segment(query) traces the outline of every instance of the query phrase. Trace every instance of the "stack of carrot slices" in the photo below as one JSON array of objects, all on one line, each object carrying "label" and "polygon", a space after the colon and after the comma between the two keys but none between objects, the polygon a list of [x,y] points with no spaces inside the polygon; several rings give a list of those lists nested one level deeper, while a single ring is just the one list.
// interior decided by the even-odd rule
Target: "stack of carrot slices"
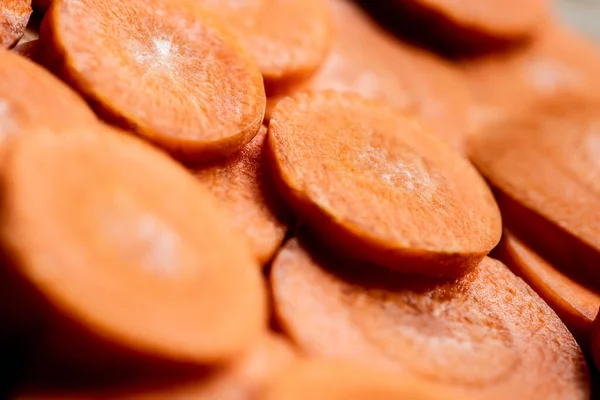
[{"label": "stack of carrot slices", "polygon": [[[339,0],[10,0],[0,3],[0,329],[0,397],[19,399],[182,399],[257,400],[331,399],[500,400],[585,400],[591,397],[600,356],[600,218],[600,138],[600,54],[592,44],[557,20],[545,0],[504,1],[394,0],[361,3]],[[470,55],[457,61],[446,56],[458,48]]]}]

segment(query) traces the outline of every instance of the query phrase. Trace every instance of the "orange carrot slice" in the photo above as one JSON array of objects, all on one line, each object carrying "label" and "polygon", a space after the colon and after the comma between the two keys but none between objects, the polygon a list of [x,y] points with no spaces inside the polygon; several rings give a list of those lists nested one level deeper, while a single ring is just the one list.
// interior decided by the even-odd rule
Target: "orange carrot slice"
[{"label": "orange carrot slice", "polygon": [[99,114],[108,121],[131,130],[186,160],[203,161],[227,156],[240,149],[257,134],[262,122],[266,100],[262,77],[255,63],[235,39],[214,23],[204,10],[190,0],[135,0],[131,1],[79,0],[57,0],[46,16],[42,29],[42,39],[45,51],[45,63],[91,102]]},{"label": "orange carrot slice", "polygon": [[393,369],[401,373],[482,399],[587,399],[589,395],[589,378],[584,357],[571,334],[556,315],[536,293],[498,261],[486,258],[473,270],[460,279],[449,281],[430,281],[399,276],[384,270],[371,270],[366,274],[364,266],[323,255],[293,239],[289,242],[275,259],[271,273],[277,315],[284,329],[307,355],[344,358]]},{"label": "orange carrot slice", "polygon": [[[7,163],[0,228],[1,237],[13,260],[15,272],[28,281],[33,290],[42,294],[47,304],[55,310],[57,321],[49,326],[48,350],[75,362],[94,351],[95,340],[105,342],[116,349],[126,349],[140,354],[167,360],[191,362],[210,362],[229,358],[253,344],[266,324],[266,300],[258,268],[243,240],[234,234],[211,197],[191,175],[167,156],[129,135],[116,133],[106,128],[70,135],[51,132],[26,135],[16,143]],[[66,328],[59,318],[67,320]]]},{"label": "orange carrot slice", "polygon": [[501,245],[502,255],[513,272],[524,279],[553,309],[579,341],[583,347],[587,347],[592,324],[598,312],[600,305],[600,294],[592,288],[585,286],[585,281],[577,281],[576,270],[561,271],[550,264],[513,235],[505,231]]},{"label": "orange carrot slice", "polygon": [[22,36],[24,33],[29,19],[32,12],[31,1],[25,0],[3,0],[0,10],[0,48],[8,48],[14,46]]},{"label": "orange carrot slice", "polygon": [[351,94],[324,93],[301,93],[278,103],[270,122],[268,147],[279,190],[292,206],[320,237],[340,250],[352,255],[402,272],[439,276],[454,276],[476,265],[500,241],[501,231],[500,214],[489,188],[469,163],[420,126],[418,120],[399,111]]},{"label": "orange carrot slice", "polygon": [[291,217],[275,189],[272,180],[264,150],[264,146],[267,135],[267,128],[263,127],[258,135],[242,150],[224,161],[212,166],[201,168],[194,172],[201,182],[219,199],[220,203],[228,212],[238,230],[245,234],[256,257],[261,264],[267,263],[281,244],[286,234]]}]

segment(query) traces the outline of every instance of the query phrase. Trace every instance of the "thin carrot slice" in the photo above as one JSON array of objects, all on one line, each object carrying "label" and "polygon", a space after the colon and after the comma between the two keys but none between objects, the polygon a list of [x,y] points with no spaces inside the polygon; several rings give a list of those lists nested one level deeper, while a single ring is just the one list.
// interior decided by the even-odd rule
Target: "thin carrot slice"
[{"label": "thin carrot slice", "polygon": [[219,17],[223,24],[239,37],[242,43],[253,56],[260,68],[267,86],[270,90],[285,83],[305,78],[316,70],[325,59],[332,40],[331,18],[327,0],[243,0],[229,1],[200,0],[199,3],[209,11]]},{"label": "thin carrot slice", "polygon": [[19,44],[12,49],[12,51],[24,57],[36,62],[39,49],[39,39],[32,40]]},{"label": "thin carrot slice", "polygon": [[271,109],[285,95],[304,90],[320,91],[329,89],[338,91],[358,93],[364,97],[381,100],[391,106],[415,112],[433,128],[433,132],[448,141],[458,149],[462,149],[462,141],[468,129],[468,114],[470,99],[466,83],[457,70],[448,63],[437,57],[400,41],[378,27],[356,4],[343,0],[330,0],[336,30],[332,48],[323,66],[308,80],[288,88],[281,95],[269,97],[269,105]]},{"label": "thin carrot slice", "polygon": [[100,115],[108,121],[131,130],[186,160],[201,161],[224,157],[240,149],[258,133],[263,119],[266,100],[262,78],[257,66],[235,38],[213,23],[205,11],[191,0],[134,0],[130,1],[82,0],[57,0],[45,17],[42,32],[46,64],[90,100]]},{"label": "thin carrot slice", "polygon": [[345,358],[384,367],[483,399],[587,399],[589,395],[589,378],[585,360],[573,337],[553,311],[523,281],[516,277],[499,261],[486,258],[473,270],[461,278],[451,281],[430,281],[399,276],[384,270],[371,270],[366,274],[364,266],[328,257],[293,238],[284,248],[274,261],[271,274],[277,315],[284,330],[304,352],[310,355]]},{"label": "thin carrot slice", "polygon": [[435,387],[429,382],[399,377],[397,373],[370,367],[362,364],[330,359],[316,359],[297,362],[291,367],[286,369],[277,376],[266,386],[260,399],[265,400],[362,400],[366,399],[389,400],[407,399],[414,400],[434,400],[469,399],[464,396],[459,396],[446,388]]},{"label": "thin carrot slice", "polygon": [[71,89],[44,69],[26,59],[6,50],[0,50],[0,143],[10,138],[37,127],[54,129],[90,124],[98,120],[84,101]]},{"label": "thin carrot slice", "polygon": [[[190,174],[168,157],[136,138],[104,128],[74,135],[59,135],[53,132],[26,135],[16,143],[7,162],[0,233],[18,274],[28,281],[56,312],[57,322],[48,328],[48,349],[76,362],[94,352],[95,339],[114,347],[161,359],[186,362],[207,362],[226,359],[253,344],[266,324],[266,298],[258,267],[242,239],[234,234],[212,198]],[[70,321],[67,325],[86,331],[82,334],[74,328],[68,333],[58,317]]]},{"label": "thin carrot slice", "polygon": [[600,305],[600,294],[594,289],[584,285],[585,280],[577,281],[576,270],[572,269],[563,272],[550,264],[513,235],[505,230],[501,246],[501,251],[504,259],[513,272],[524,279],[555,311],[583,347],[587,347],[592,324],[598,312]]},{"label": "thin carrot slice", "polygon": [[179,377],[175,379],[157,379],[152,377],[143,385],[135,385],[125,388],[107,388],[92,390],[46,390],[42,391],[21,389],[22,394],[16,395],[13,400],[65,400],[114,399],[127,400],[158,399],[233,400],[254,399],[261,387],[282,369],[292,365],[296,357],[295,351],[286,339],[278,335],[266,333],[260,341],[241,356],[225,366],[187,377]]},{"label": "thin carrot slice", "polygon": [[473,162],[496,190],[505,225],[551,263],[559,267],[580,269],[578,270],[600,285],[600,215],[597,211],[600,200],[600,118],[598,113],[600,102],[568,97],[561,97],[526,110],[521,114],[488,126],[483,134],[474,136],[471,141],[470,152]]},{"label": "thin carrot slice", "polygon": [[8,48],[14,46],[22,36],[24,33],[29,19],[32,12],[31,4],[31,0],[3,0],[0,9],[0,48]]},{"label": "thin carrot slice", "polygon": [[291,217],[275,189],[272,180],[264,150],[267,133],[267,128],[263,126],[260,133],[242,150],[219,164],[199,169],[194,172],[201,182],[219,199],[220,203],[228,212],[238,230],[245,234],[256,257],[261,264],[267,263],[284,240]]},{"label": "thin carrot slice", "polygon": [[454,276],[476,265],[499,242],[501,235],[500,213],[489,188],[469,163],[420,126],[419,121],[399,111],[351,94],[323,93],[301,93],[278,103],[271,120],[267,145],[279,190],[292,206],[324,240],[349,254],[403,272],[439,276]]},{"label": "thin carrot slice", "polygon": [[600,91],[600,55],[595,44],[561,23],[555,22],[549,24],[528,44],[501,52],[492,53],[486,56],[464,60],[461,64],[474,99],[470,113],[473,125],[482,129],[487,124],[519,112],[536,102],[568,96],[597,96]]}]

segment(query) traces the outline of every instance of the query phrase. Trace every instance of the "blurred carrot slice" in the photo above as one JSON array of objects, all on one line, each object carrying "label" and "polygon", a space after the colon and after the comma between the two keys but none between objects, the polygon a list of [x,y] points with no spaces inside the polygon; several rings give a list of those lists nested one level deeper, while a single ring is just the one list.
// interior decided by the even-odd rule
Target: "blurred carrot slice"
[{"label": "blurred carrot slice", "polygon": [[600,215],[597,211],[600,200],[600,165],[598,161],[600,153],[600,102],[564,96],[528,109],[522,113],[490,125],[480,134],[473,136],[470,145],[470,152],[473,162],[496,190],[505,226],[521,238],[533,249],[554,265],[566,268],[575,268],[600,285]]},{"label": "blurred carrot slice", "polygon": [[[392,106],[415,112],[432,127],[435,134],[446,140],[461,151],[462,141],[468,129],[467,122],[470,99],[466,83],[458,71],[440,58],[402,42],[387,33],[373,22],[356,4],[343,0],[330,0],[335,26],[334,44],[324,64],[313,76],[306,81],[288,88],[283,92],[287,94],[304,90],[332,90],[357,93],[367,98],[378,99]],[[269,97],[269,107],[273,108],[283,95]]]},{"label": "blurred carrot slice", "polygon": [[29,19],[32,12],[31,4],[31,0],[3,0],[0,9],[0,48],[8,48],[14,46],[22,36],[24,33]]},{"label": "blurred carrot slice", "polygon": [[254,57],[260,68],[268,88],[272,89],[284,83],[305,78],[316,70],[324,61],[332,41],[331,18],[327,0],[218,0],[200,0],[199,3],[209,11],[217,16],[240,40],[245,47]]},{"label": "blurred carrot slice", "polygon": [[228,212],[238,230],[245,234],[256,257],[261,264],[267,263],[284,240],[291,217],[275,189],[264,150],[267,134],[267,128],[263,126],[258,135],[245,147],[239,152],[222,162],[198,170],[194,172],[201,182],[219,199],[220,203]]},{"label": "blurred carrot slice", "polygon": [[549,304],[579,341],[583,347],[587,347],[592,324],[598,312],[600,305],[600,294],[585,285],[586,281],[577,281],[572,275],[578,272],[571,269],[564,272],[554,267],[546,261],[513,235],[505,230],[501,245],[502,255],[508,265],[514,273],[521,277]]},{"label": "blurred carrot slice", "polygon": [[352,255],[401,272],[438,276],[455,276],[476,265],[500,241],[501,231],[500,213],[489,188],[469,163],[420,126],[418,120],[397,110],[352,94],[324,92],[320,93],[301,93],[280,102],[274,111],[269,130],[268,149],[277,183],[283,196],[320,237],[340,250]]},{"label": "blurred carrot slice", "polygon": [[224,157],[240,149],[257,134],[262,122],[266,100],[262,78],[256,64],[234,38],[212,22],[207,13],[191,0],[134,0],[130,1],[82,0],[57,0],[45,17],[41,35],[45,52],[45,63],[60,76],[74,87],[95,106],[96,111],[109,122],[129,129],[186,160],[201,161]]},{"label": "blurred carrot slice", "polygon": [[387,368],[482,399],[587,399],[589,395],[589,378],[584,357],[572,336],[554,312],[523,281],[516,277],[499,261],[486,258],[472,271],[457,280],[438,282],[400,276],[384,270],[370,270],[366,274],[364,266],[326,256],[294,239],[287,243],[274,262],[271,275],[277,315],[285,331],[308,355],[345,358]]},{"label": "blurred carrot slice", "polygon": [[558,22],[553,22],[546,25],[530,43],[501,52],[492,53],[486,56],[464,60],[461,65],[472,93],[473,99],[470,115],[472,126],[483,128],[487,124],[519,112],[536,102],[568,96],[597,96],[600,91],[600,54],[596,45],[566,26]]},{"label": "blurred carrot slice", "polygon": [[[167,156],[135,138],[106,129],[61,136],[52,132],[26,135],[16,143],[7,163],[0,228],[3,242],[15,264],[12,268],[30,284],[56,313],[57,320],[49,326],[49,348],[76,362],[92,353],[95,340],[150,357],[183,362],[212,362],[236,355],[254,342],[266,325],[266,301],[259,271],[243,240],[234,234],[211,197],[191,175]],[[85,335],[76,336],[76,328],[84,331]],[[77,342],[80,337],[90,341]]]},{"label": "blurred carrot slice", "polygon": [[39,49],[39,39],[36,39],[22,43],[20,43],[12,49],[12,51],[24,57],[36,62]]},{"label": "blurred carrot slice", "polygon": [[446,388],[442,389],[433,385],[429,382],[399,377],[397,373],[370,367],[365,365],[337,360],[323,359],[317,359],[298,362],[283,371],[270,382],[263,391],[262,400],[362,400],[366,399],[389,400],[407,399],[414,400],[434,400],[469,399],[464,396],[459,396]]}]

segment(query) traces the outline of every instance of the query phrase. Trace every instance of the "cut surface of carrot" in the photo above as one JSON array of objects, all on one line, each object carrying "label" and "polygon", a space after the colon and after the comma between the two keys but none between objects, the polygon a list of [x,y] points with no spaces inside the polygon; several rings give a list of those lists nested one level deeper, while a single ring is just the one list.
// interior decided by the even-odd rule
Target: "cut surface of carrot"
[{"label": "cut surface of carrot", "polygon": [[459,399],[468,400],[466,396],[459,396],[446,388],[435,387],[429,382],[399,377],[397,373],[370,367],[363,364],[331,359],[313,359],[315,360],[300,361],[285,369],[270,382],[266,386],[260,399],[265,400],[362,400],[366,399],[389,400],[407,399],[414,400],[448,400]]},{"label": "cut surface of carrot", "polygon": [[535,292],[499,261],[486,258],[473,270],[458,280],[439,282],[399,276],[385,270],[364,272],[364,267],[326,257],[292,238],[275,259],[271,273],[276,312],[283,329],[301,349],[309,355],[345,358],[393,369],[483,399],[587,399],[589,395],[589,378],[584,357],[573,337],[557,316]]},{"label": "cut surface of carrot", "polygon": [[199,179],[215,196],[231,217],[234,224],[238,230],[245,234],[256,257],[261,264],[267,263],[284,240],[291,217],[275,189],[272,180],[264,150],[267,134],[267,128],[263,126],[258,135],[246,146],[239,152],[220,163],[196,170],[194,173]]},{"label": "cut surface of carrot", "polygon": [[233,36],[227,33],[195,2],[188,0],[135,0],[126,2],[113,0],[59,0],[54,3],[44,19],[41,36],[44,46],[44,63],[86,97],[104,119],[134,132],[166,149],[176,156],[191,161],[205,161],[225,157],[240,149],[258,133],[263,119],[266,100],[262,76],[256,64]]},{"label": "cut surface of carrot", "polygon": [[32,12],[31,1],[27,0],[3,0],[0,6],[0,48],[8,48],[14,46],[23,35]]},{"label": "cut surface of carrot", "polygon": [[315,71],[324,61],[332,41],[331,18],[327,0],[231,0],[225,1],[202,0],[197,1],[210,12],[219,17],[220,21],[236,35],[244,46],[253,56],[259,66],[268,89],[272,89],[287,82],[296,81],[306,77]]},{"label": "cut surface of carrot", "polygon": [[500,241],[501,231],[500,213],[491,192],[483,180],[468,162],[424,129],[415,118],[400,111],[352,94],[323,93],[301,93],[280,102],[274,111],[270,124],[267,148],[278,186],[283,196],[302,218],[327,242],[354,256],[402,272],[439,276],[454,276],[477,264]]},{"label": "cut surface of carrot", "polygon": [[598,162],[600,151],[600,119],[598,113],[600,102],[563,97],[543,103],[520,114],[488,126],[484,133],[475,135],[470,142],[470,155],[474,163],[497,191],[505,225],[545,258],[559,267],[578,268],[600,283],[600,215],[597,211],[600,198],[600,166]]},{"label": "cut surface of carrot", "polygon": [[105,128],[71,135],[52,132],[27,135],[16,142],[7,162],[0,233],[15,268],[57,312],[85,328],[90,333],[117,346],[154,357],[183,362],[208,362],[225,359],[242,351],[255,341],[266,324],[266,297],[258,267],[241,237],[235,235],[209,193],[184,169],[166,155],[134,137]]},{"label": "cut surface of carrot", "polygon": [[[391,106],[414,112],[433,128],[433,132],[460,149],[464,135],[468,129],[467,111],[470,105],[470,99],[466,83],[460,73],[440,58],[402,42],[393,37],[378,26],[356,5],[344,0],[330,0],[335,25],[334,42],[331,50],[325,62],[317,72],[307,80],[288,89],[287,94],[304,90],[320,91],[329,89],[339,91],[357,93],[364,97],[380,100]],[[284,95],[269,97],[269,107],[272,108]]]},{"label": "cut surface of carrot", "polygon": [[505,230],[501,244],[503,259],[513,272],[524,279],[553,309],[579,341],[587,345],[592,325],[600,307],[600,294],[592,288],[585,286],[583,281],[578,281],[567,273],[577,271],[561,271],[553,266],[529,248],[515,236]]}]

